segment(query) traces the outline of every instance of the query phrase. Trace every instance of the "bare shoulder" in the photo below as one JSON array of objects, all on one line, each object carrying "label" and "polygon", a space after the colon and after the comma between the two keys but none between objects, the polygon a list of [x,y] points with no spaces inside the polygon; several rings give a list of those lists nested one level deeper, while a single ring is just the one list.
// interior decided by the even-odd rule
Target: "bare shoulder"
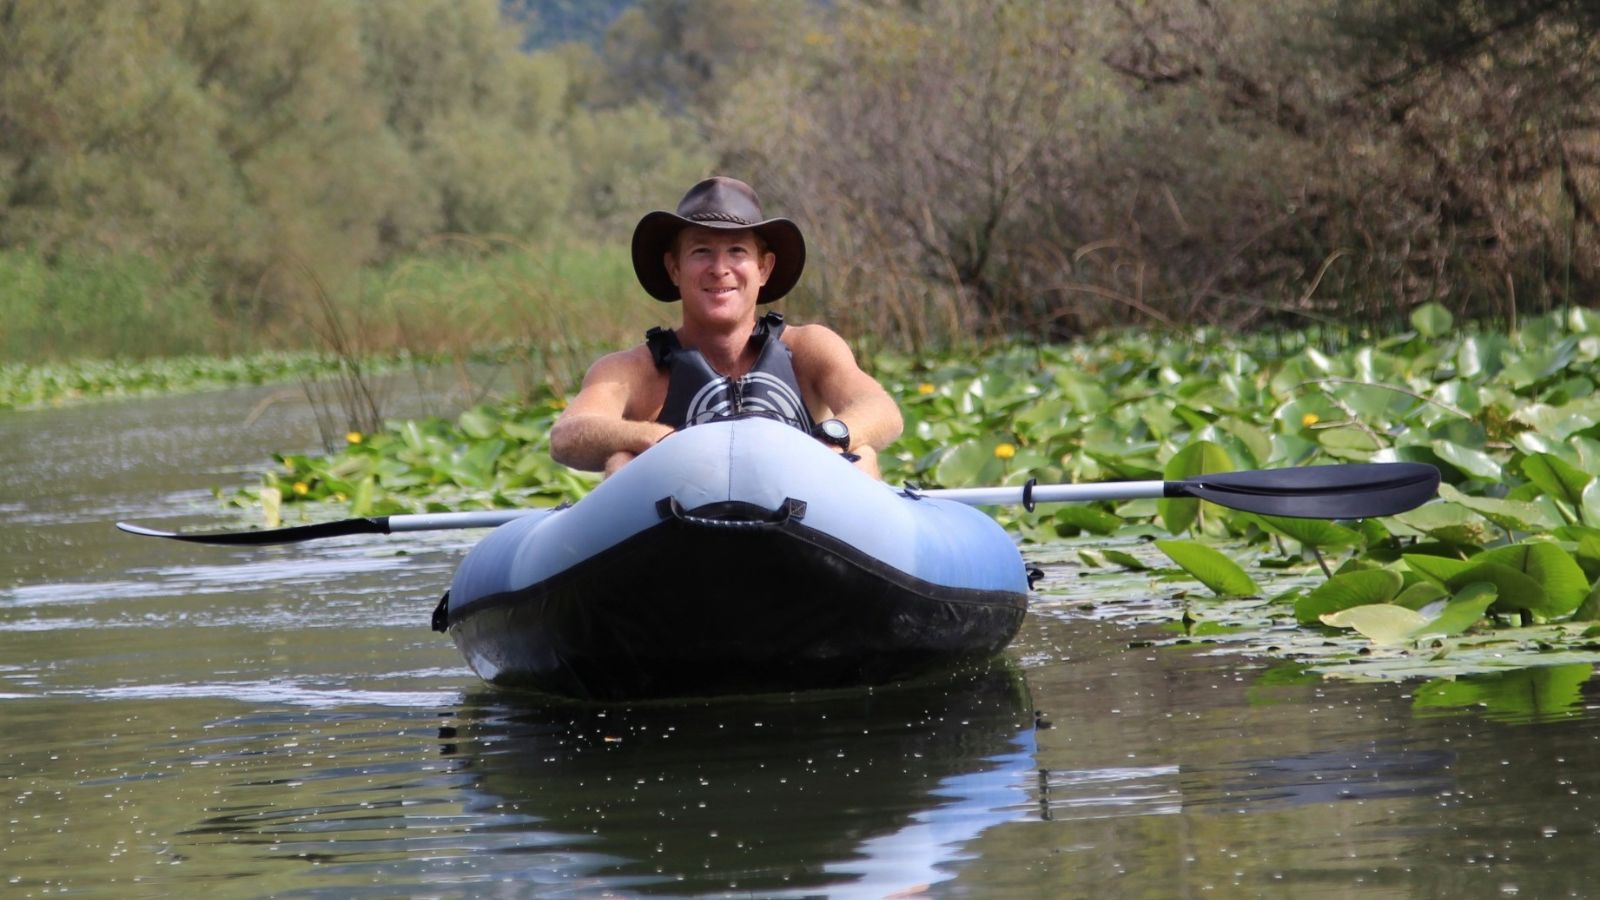
[{"label": "bare shoulder", "polygon": [[654,411],[658,411],[664,389],[659,383],[665,380],[656,367],[647,346],[639,345],[602,356],[591,365],[576,396],[570,400],[564,415],[597,414],[635,419],[653,418]]},{"label": "bare shoulder", "polygon": [[854,354],[848,344],[840,335],[824,325],[816,324],[790,326],[784,330],[781,339],[787,344],[798,359],[839,359],[854,360]]},{"label": "bare shoulder", "polygon": [[656,372],[653,359],[646,345],[641,344],[627,349],[606,354],[595,361],[590,367],[584,379],[585,388],[593,384],[613,382],[638,383],[648,381]]}]

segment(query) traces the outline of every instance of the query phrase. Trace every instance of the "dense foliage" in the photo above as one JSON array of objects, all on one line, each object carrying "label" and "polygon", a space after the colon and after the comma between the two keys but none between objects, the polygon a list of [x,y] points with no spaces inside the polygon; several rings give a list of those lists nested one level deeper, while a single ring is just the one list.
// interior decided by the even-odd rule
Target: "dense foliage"
[{"label": "dense foliage", "polygon": [[[952,358],[930,364],[887,355],[877,365],[907,414],[907,433],[883,456],[889,479],[931,486],[1191,477],[1206,472],[1352,461],[1412,460],[1435,464],[1445,474],[1438,501],[1395,517],[1348,524],[1270,518],[1185,499],[995,510],[997,516],[1044,551],[1071,537],[1087,570],[1132,572],[1145,585],[1178,578],[1183,623],[1254,623],[1248,634],[1302,656],[1387,660],[1410,671],[1437,657],[1442,667],[1467,667],[1477,646],[1503,666],[1509,654],[1589,647],[1591,620],[1600,620],[1600,318],[1583,310],[1538,318],[1514,336],[1457,328],[1445,309],[1419,308],[1409,331],[1332,348],[1311,332],[1263,339],[1200,329],[1174,341],[1130,331],[1075,345],[1019,347],[972,360]],[[360,514],[426,509],[552,503],[579,497],[595,480],[550,463],[545,440],[562,400],[551,395],[533,406],[480,407],[457,419],[398,422],[378,434],[352,434],[347,451],[327,459],[289,455],[244,502],[263,501],[274,518],[285,504],[331,498]],[[1386,648],[1381,652],[1328,640],[1327,628],[1352,628]],[[1273,596],[1237,560],[1246,560],[1290,588]],[[1302,639],[1282,631],[1311,628]]]},{"label": "dense foliage", "polygon": [[[161,338],[165,319],[183,317],[212,331],[313,317],[326,297],[360,296],[360,269],[426,250],[447,234],[532,240],[615,234],[613,216],[632,216],[641,198],[667,197],[708,168],[711,157],[689,137],[689,126],[640,101],[585,105],[588,65],[580,55],[521,50],[522,26],[502,18],[493,0],[332,4],[244,0],[217,4],[170,0],[31,2],[0,1],[0,249],[30,255],[64,281],[7,301],[35,309],[4,324],[4,349],[31,358],[103,352],[102,346],[63,347],[40,322],[58,314],[116,337],[121,321],[143,326],[130,343]],[[131,268],[126,258],[143,259],[177,274],[145,281],[138,292],[83,292],[73,273],[90,269],[103,281]],[[167,284],[195,285],[220,316],[190,316],[190,290],[168,294]],[[50,298],[73,291],[100,310],[53,309]],[[192,335],[180,335],[172,349],[186,350]],[[14,255],[5,268],[28,266]],[[150,314],[171,305],[170,317]]]},{"label": "dense foliage", "polygon": [[[228,350],[228,329],[315,342],[314,329],[283,327],[359,301],[364,270],[444,248],[477,256],[580,239],[620,249],[640,212],[670,205],[690,180],[715,168],[755,181],[773,209],[802,220],[814,251],[796,308],[889,346],[922,349],[983,337],[1066,337],[1113,325],[1299,326],[1332,318],[1400,327],[1408,310],[1427,302],[1508,322],[1592,294],[1600,271],[1600,146],[1594,141],[1599,41],[1593,4],[1571,0],[1407,0],[1397,3],[1338,0],[1037,3],[966,0],[649,0],[593,6],[554,0],[376,3],[0,0],[0,252],[0,266],[61,277],[10,301],[0,344],[13,357],[102,353],[133,325],[132,351]],[[156,268],[66,310],[77,338],[52,331],[50,299],[143,266]]]}]

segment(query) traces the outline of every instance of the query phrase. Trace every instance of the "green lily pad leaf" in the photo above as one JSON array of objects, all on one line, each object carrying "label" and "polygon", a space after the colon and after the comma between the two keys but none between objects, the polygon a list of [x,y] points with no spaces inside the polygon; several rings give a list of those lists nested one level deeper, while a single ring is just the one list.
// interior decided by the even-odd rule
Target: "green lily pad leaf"
[{"label": "green lily pad leaf", "polygon": [[[1542,541],[1531,541],[1486,551],[1468,560],[1472,565],[1499,564],[1528,576],[1542,589],[1546,599],[1541,606],[1517,605],[1548,617],[1563,616],[1576,609],[1589,592],[1589,581],[1570,553],[1553,543]],[[1518,598],[1505,598],[1513,602]]]},{"label": "green lily pad leaf", "polygon": [[282,492],[278,487],[264,487],[258,492],[266,527],[275,528],[281,524]]},{"label": "green lily pad leaf", "polygon": [[1557,406],[1541,403],[1531,404],[1520,408],[1511,414],[1511,420],[1527,426],[1531,429],[1559,441],[1565,441],[1572,435],[1590,428],[1595,425],[1600,412],[1592,398]]},{"label": "green lily pad leaf", "polygon": [[1404,588],[1391,602],[1418,611],[1431,604],[1436,603],[1451,596],[1450,592],[1441,585],[1431,581],[1419,581]]},{"label": "green lily pad leaf", "polygon": [[1374,453],[1385,448],[1387,444],[1367,429],[1356,427],[1334,427],[1317,430],[1317,440],[1322,449],[1332,455],[1343,459],[1366,460]]},{"label": "green lily pad leaf", "polygon": [[[1164,468],[1163,478],[1168,481],[1181,481],[1207,474],[1230,471],[1235,468],[1234,463],[1219,445],[1205,440],[1192,441],[1170,459]],[[1171,533],[1178,534],[1188,530],[1198,518],[1201,501],[1191,498],[1164,498],[1157,501],[1158,512],[1164,524]]]},{"label": "green lily pad leaf", "polygon": [[1232,560],[1215,549],[1193,541],[1169,540],[1155,541],[1157,547],[1188,573],[1220,596],[1227,597],[1253,596],[1260,593],[1260,589],[1249,575]]},{"label": "green lily pad leaf", "polygon": [[1379,568],[1342,571],[1294,602],[1296,621],[1303,625],[1314,625],[1328,614],[1363,605],[1387,604],[1400,592],[1404,577],[1392,570]]},{"label": "green lily pad leaf", "polygon": [[1225,431],[1235,437],[1247,452],[1249,465],[1259,467],[1265,465],[1271,454],[1272,446],[1270,437],[1266,431],[1247,421],[1236,418],[1226,418],[1215,423],[1215,427]]},{"label": "green lily pad leaf", "polygon": [[485,440],[497,434],[499,423],[483,406],[463,412],[457,419],[457,424],[461,431],[474,440]]},{"label": "green lily pad leaf", "polygon": [[1407,608],[1391,604],[1369,604],[1349,608],[1320,616],[1322,622],[1333,627],[1354,629],[1380,646],[1406,643],[1414,632],[1428,623],[1421,614]]},{"label": "green lily pad leaf", "polygon": [[[1563,540],[1574,540],[1574,554],[1576,562],[1592,583],[1600,583],[1600,534],[1588,533],[1581,533],[1574,538],[1563,537],[1558,529],[1556,536]],[[1581,529],[1582,532],[1592,532],[1594,529]]]},{"label": "green lily pad leaf", "polygon": [[1453,317],[1447,309],[1438,303],[1428,303],[1414,309],[1410,316],[1410,322],[1421,337],[1428,339],[1451,335],[1453,326]]},{"label": "green lily pad leaf", "polygon": [[1436,441],[1433,445],[1434,452],[1443,461],[1470,476],[1485,481],[1499,481],[1502,477],[1502,469],[1499,463],[1482,450],[1469,448],[1452,441]]},{"label": "green lily pad leaf", "polygon": [[1597,584],[1575,611],[1572,617],[1572,621],[1600,621],[1600,584]]},{"label": "green lily pad leaf", "polygon": [[934,478],[937,483],[950,487],[990,484],[999,480],[1004,472],[1003,463],[993,454],[997,441],[973,439],[961,442],[950,448],[939,460],[934,471]]},{"label": "green lily pad leaf", "polygon": [[1594,477],[1552,454],[1541,453],[1528,456],[1521,463],[1522,473],[1546,495],[1576,510],[1582,508],[1584,491]]},{"label": "green lily pad leaf", "polygon": [[1472,563],[1464,560],[1440,556],[1416,554],[1403,554],[1402,559],[1411,570],[1442,586],[1447,585],[1449,581],[1472,567]]},{"label": "green lily pad leaf", "polygon": [[1576,606],[1558,608],[1552,604],[1547,593],[1538,581],[1523,572],[1495,562],[1481,562],[1473,564],[1446,582],[1446,587],[1453,591],[1457,591],[1475,582],[1487,582],[1494,585],[1500,595],[1496,605],[1497,611],[1511,611],[1524,610],[1547,618],[1565,614]]},{"label": "green lily pad leaf", "polygon": [[1253,517],[1269,530],[1295,540],[1304,545],[1320,548],[1328,548],[1353,546],[1361,542],[1362,536],[1352,529],[1324,520],[1280,517],[1260,514]]},{"label": "green lily pad leaf", "polygon": [[1482,620],[1490,606],[1496,601],[1498,595],[1494,585],[1478,582],[1469,585],[1462,589],[1437,617],[1418,627],[1411,636],[1414,640],[1432,637],[1450,637],[1464,632]]},{"label": "green lily pad leaf", "polygon": [[1600,523],[1600,477],[1588,483],[1590,484],[1583,490],[1579,513],[1580,520],[1587,523]]},{"label": "green lily pad leaf", "polygon": [[1560,525],[1543,507],[1529,502],[1472,496],[1464,494],[1449,484],[1440,484],[1438,493],[1441,498],[1472,510],[1507,531],[1542,532]]},{"label": "green lily pad leaf", "polygon": [[1458,504],[1449,502],[1434,502],[1389,518],[1441,542],[1456,545],[1478,545],[1486,542],[1488,536],[1483,518],[1477,513]]},{"label": "green lily pad leaf", "polygon": [[355,489],[349,500],[351,513],[355,516],[371,516],[376,488],[376,479],[369,475],[356,484]]},{"label": "green lily pad leaf", "polygon": [[1107,560],[1128,569],[1138,571],[1147,571],[1150,567],[1137,557],[1127,552],[1113,549],[1106,549],[1101,552]]},{"label": "green lily pad leaf", "polygon": [[1052,516],[1058,532],[1074,529],[1098,535],[1110,534],[1123,524],[1123,520],[1110,512],[1089,504],[1066,504],[1057,509]]}]

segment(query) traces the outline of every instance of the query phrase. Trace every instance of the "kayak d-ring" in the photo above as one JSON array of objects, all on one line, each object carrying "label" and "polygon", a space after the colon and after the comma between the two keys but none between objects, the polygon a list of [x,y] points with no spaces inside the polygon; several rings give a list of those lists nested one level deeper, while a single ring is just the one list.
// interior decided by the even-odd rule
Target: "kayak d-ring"
[{"label": "kayak d-ring", "polygon": [[672,519],[694,525],[716,528],[749,529],[784,525],[804,518],[808,504],[804,501],[787,498],[775,509],[769,510],[751,503],[736,501],[709,504],[689,511],[674,497],[670,496],[657,500],[656,511],[662,519]]},{"label": "kayak d-ring", "polygon": [[1026,511],[1032,513],[1035,509],[1035,501],[1033,495],[1033,491],[1037,483],[1037,478],[1029,478],[1022,487],[1022,503]]}]

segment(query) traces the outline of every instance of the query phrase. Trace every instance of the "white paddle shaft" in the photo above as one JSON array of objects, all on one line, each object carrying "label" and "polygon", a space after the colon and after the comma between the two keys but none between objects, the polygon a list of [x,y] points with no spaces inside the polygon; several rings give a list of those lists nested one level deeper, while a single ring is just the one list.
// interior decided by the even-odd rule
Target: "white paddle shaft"
[{"label": "white paddle shaft", "polygon": [[513,520],[536,514],[547,514],[550,509],[540,508],[536,509],[511,509],[419,514],[407,514],[393,515],[386,517],[390,533],[435,530],[481,528],[497,527]]},{"label": "white paddle shaft", "polygon": [[[1167,497],[1165,481],[1130,481],[1098,483],[1034,485],[1031,495],[1033,502],[1087,502],[1109,500],[1127,500]],[[915,492],[923,496],[950,500],[970,505],[995,505],[1024,503],[1026,489],[1022,486],[1008,487],[984,487],[924,490]]]}]

